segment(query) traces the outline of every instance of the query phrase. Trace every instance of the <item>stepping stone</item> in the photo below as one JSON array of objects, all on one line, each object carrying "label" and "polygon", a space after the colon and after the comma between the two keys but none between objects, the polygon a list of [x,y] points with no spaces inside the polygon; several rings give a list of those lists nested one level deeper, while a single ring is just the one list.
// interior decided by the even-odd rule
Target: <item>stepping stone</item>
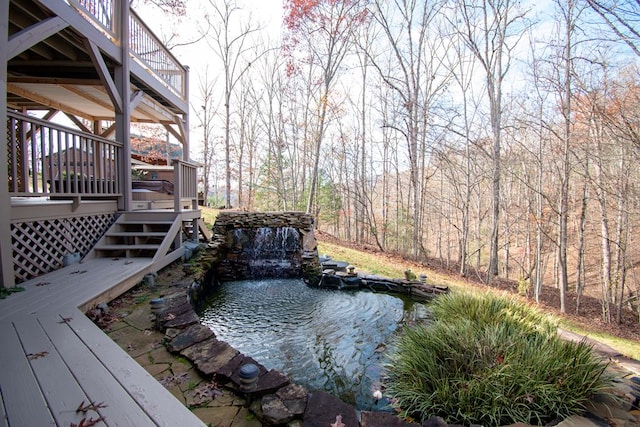
[{"label": "stepping stone", "polygon": [[306,408],[308,397],[308,393],[306,389],[297,384],[290,384],[282,388],[277,391],[276,394],[283,402],[288,409],[295,415],[303,415]]},{"label": "stepping stone", "polygon": [[165,321],[163,325],[165,329],[166,328],[186,328],[186,327],[194,324],[199,323],[199,318],[194,310],[190,310],[170,320]]},{"label": "stepping stone", "polygon": [[241,366],[251,363],[257,366],[259,370],[259,377],[265,375],[268,371],[267,369],[252,358],[246,356],[242,354],[239,354],[231,360],[227,364],[216,371],[216,375],[220,376],[229,380],[233,382],[238,389],[240,388],[239,370]]},{"label": "stepping stone", "polygon": [[210,338],[206,340],[188,347],[179,353],[193,362],[197,369],[205,375],[211,375],[230,362],[239,352],[224,341],[219,341],[214,338]]},{"label": "stepping stone", "polygon": [[280,389],[290,384],[290,380],[282,373],[274,369],[259,377],[257,387],[254,393],[261,395],[275,392]]},{"label": "stepping stone", "polygon": [[179,352],[184,349],[214,336],[213,331],[209,328],[198,323],[193,325],[192,325],[185,329],[167,344],[167,349],[171,352]]},{"label": "stepping stone", "polygon": [[263,419],[268,422],[268,425],[283,425],[294,419],[295,415],[287,408],[283,401],[273,394],[263,396],[261,403]]},{"label": "stepping stone", "polygon": [[375,412],[363,411],[361,414],[361,420],[360,427],[420,427],[420,424],[412,423],[407,422],[402,419],[395,416],[393,414],[381,412]]},{"label": "stepping stone", "polygon": [[303,424],[306,427],[327,427],[336,422],[337,416],[342,416],[342,423],[346,426],[358,426],[358,421],[356,411],[354,407],[327,393],[322,391],[316,391],[310,395],[304,415]]},{"label": "stepping stone", "polygon": [[181,315],[189,311],[194,311],[194,309],[191,303],[189,302],[184,302],[181,304],[177,305],[174,307],[168,307],[165,311],[165,317],[170,314],[176,316],[176,317]]}]

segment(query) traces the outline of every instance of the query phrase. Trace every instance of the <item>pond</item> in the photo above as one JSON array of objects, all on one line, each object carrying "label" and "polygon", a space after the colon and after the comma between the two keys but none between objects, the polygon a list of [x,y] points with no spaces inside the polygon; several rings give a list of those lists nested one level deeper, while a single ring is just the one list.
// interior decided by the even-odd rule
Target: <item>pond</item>
[{"label": "pond", "polygon": [[244,354],[250,356],[269,369],[276,369],[288,375],[292,382],[302,385],[310,391],[323,390],[363,410],[388,410],[386,399],[376,402],[371,392],[379,387],[381,371],[380,363],[387,345],[400,325],[426,316],[425,306],[397,296],[363,291],[346,292],[308,287],[301,279],[267,279],[231,282],[225,282],[207,302],[206,307],[200,314],[201,322],[211,328],[219,339],[225,341]]}]

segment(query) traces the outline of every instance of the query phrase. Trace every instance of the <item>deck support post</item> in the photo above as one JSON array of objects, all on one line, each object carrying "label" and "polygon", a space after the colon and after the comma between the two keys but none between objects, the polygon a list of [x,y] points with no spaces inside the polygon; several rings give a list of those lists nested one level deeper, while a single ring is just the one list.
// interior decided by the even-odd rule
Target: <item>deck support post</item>
[{"label": "deck support post", "polygon": [[123,195],[119,203],[118,208],[123,211],[127,211],[131,210],[132,201],[131,188],[131,159],[130,122],[131,111],[130,92],[130,69],[129,38],[129,18],[130,10],[126,1],[117,2],[119,10],[115,14],[119,16],[120,46],[121,51],[120,54],[121,64],[115,68],[115,85],[120,97],[121,111],[116,111],[115,117],[116,131],[116,140],[123,143],[122,159],[120,159],[119,181],[121,186],[119,190]]},{"label": "deck support post", "polygon": [[[13,264],[13,250],[11,242],[11,231],[10,227],[11,209],[11,200],[7,183],[0,185],[0,219],[0,243],[0,274],[1,286],[8,287],[14,286],[15,278]],[[0,93],[6,94],[7,84],[7,65],[9,6],[9,1],[0,1],[0,65]],[[7,108],[6,95],[0,96],[0,134],[7,136],[7,116],[6,112]],[[0,150],[0,176],[8,176],[8,156],[6,146],[6,138],[2,138],[5,142]]]}]

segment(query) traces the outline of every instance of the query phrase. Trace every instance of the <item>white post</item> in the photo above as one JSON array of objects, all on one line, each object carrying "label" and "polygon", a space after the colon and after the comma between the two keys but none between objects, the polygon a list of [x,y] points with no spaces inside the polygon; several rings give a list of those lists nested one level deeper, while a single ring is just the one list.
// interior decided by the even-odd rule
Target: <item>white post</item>
[{"label": "white post", "polygon": [[[11,231],[10,227],[11,209],[11,201],[8,186],[5,182],[0,188],[0,238],[0,277],[2,281],[1,285],[5,287],[10,287],[15,285],[15,278],[13,266],[13,248],[11,242]],[[8,24],[9,18],[9,1],[3,0],[0,3],[0,64],[0,91],[2,95],[0,97],[0,134],[6,136],[7,134],[7,105],[6,101],[7,79]],[[4,143],[0,150],[0,175],[8,177],[8,158],[6,146],[6,138],[3,138]]]}]

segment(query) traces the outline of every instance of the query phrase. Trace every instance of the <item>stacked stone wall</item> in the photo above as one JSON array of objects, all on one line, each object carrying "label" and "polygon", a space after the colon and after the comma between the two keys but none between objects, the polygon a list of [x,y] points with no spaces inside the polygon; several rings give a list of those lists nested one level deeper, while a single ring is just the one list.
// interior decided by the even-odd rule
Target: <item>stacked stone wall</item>
[{"label": "stacked stone wall", "polygon": [[261,277],[300,277],[311,285],[316,285],[321,278],[321,269],[318,256],[317,243],[313,228],[313,219],[311,215],[299,212],[229,212],[219,212],[212,230],[213,234],[205,254],[201,256],[203,263],[202,267],[206,273],[197,290],[192,290],[192,298],[196,300],[201,298],[201,294],[206,294],[220,281],[252,279],[255,271],[250,268],[248,261],[240,256],[241,250],[238,246],[238,242],[233,236],[235,230],[242,229],[249,230],[263,228],[293,228],[299,233],[300,248],[290,254],[292,259],[290,271],[276,272],[265,268]]}]

